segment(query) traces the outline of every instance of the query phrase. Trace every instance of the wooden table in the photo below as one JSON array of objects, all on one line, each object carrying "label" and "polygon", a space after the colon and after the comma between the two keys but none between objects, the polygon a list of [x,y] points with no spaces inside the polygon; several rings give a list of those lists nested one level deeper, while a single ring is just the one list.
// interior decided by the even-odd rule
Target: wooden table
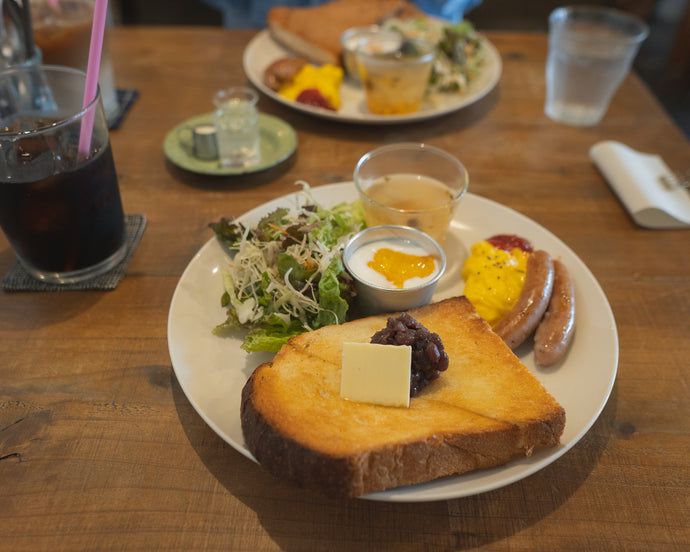
[{"label": "wooden table", "polygon": [[[304,115],[262,96],[258,107],[291,123],[300,135],[297,155],[273,170],[238,178],[209,178],[188,173],[167,162],[161,149],[165,134],[182,120],[211,109],[211,93],[217,89],[246,83],[240,57],[253,32],[203,28],[116,28],[111,37],[118,86],[139,89],[140,97],[121,126],[111,136],[126,211],[146,213],[149,224],[122,284],[113,292],[0,293],[0,548],[4,550],[432,550],[690,550],[690,424],[688,362],[690,355],[690,260],[687,231],[649,231],[636,226],[588,158],[588,147],[602,139],[618,139],[639,150],[661,154],[671,167],[690,167],[690,144],[636,75],[626,79],[601,125],[591,128],[572,128],[552,122],[543,113],[546,37],[541,34],[487,33],[505,62],[500,85],[482,101],[453,115],[418,124],[376,127],[334,123]],[[424,141],[448,150],[465,162],[471,174],[471,191],[522,212],[557,235],[579,255],[600,282],[615,313],[620,341],[618,376],[609,401],[593,427],[573,449],[545,469],[512,485],[469,498],[414,504],[329,499],[274,479],[219,438],[193,409],[176,380],[167,348],[166,323],[171,296],[186,264],[211,235],[207,223],[225,215],[235,215],[294,190],[294,181],[304,178],[314,186],[349,180],[358,157],[381,143],[401,140]],[[3,235],[0,239],[0,274],[5,274],[15,258]]]}]

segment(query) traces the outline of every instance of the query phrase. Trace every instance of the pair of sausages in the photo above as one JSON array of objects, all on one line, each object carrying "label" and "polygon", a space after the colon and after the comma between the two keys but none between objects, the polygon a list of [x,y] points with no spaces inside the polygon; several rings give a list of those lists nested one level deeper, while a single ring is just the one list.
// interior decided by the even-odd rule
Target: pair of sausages
[{"label": "pair of sausages", "polygon": [[563,357],[573,336],[575,324],[575,306],[573,282],[565,266],[561,261],[552,259],[546,251],[538,250],[529,255],[527,262],[524,286],[516,303],[509,313],[497,323],[493,329],[511,349],[517,348],[534,332],[534,350],[537,364],[548,366],[554,364]]}]

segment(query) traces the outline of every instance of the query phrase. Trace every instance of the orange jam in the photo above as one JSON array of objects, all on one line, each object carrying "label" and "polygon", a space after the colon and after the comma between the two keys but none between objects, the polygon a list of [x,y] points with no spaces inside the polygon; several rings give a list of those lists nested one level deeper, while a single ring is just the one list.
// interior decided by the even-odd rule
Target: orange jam
[{"label": "orange jam", "polygon": [[402,289],[406,280],[416,277],[424,278],[429,276],[435,271],[435,263],[433,255],[414,255],[392,250],[388,248],[383,248],[376,251],[372,260],[367,263],[369,267],[382,275],[399,289]]}]

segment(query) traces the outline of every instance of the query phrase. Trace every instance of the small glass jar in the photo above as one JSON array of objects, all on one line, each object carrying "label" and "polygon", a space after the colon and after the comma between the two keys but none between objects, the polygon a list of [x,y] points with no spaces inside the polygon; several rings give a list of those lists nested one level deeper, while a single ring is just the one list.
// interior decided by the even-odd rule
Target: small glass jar
[{"label": "small glass jar", "polygon": [[261,155],[257,105],[258,95],[254,90],[243,87],[236,87],[216,92],[214,97],[215,111],[212,118],[216,131],[219,161],[222,167],[231,168],[239,168],[255,166],[260,162]]}]

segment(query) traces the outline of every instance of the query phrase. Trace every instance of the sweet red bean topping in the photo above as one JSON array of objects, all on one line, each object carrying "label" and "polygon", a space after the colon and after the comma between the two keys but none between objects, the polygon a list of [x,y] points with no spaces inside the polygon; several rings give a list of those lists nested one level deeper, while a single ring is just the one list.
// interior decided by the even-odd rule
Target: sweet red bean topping
[{"label": "sweet red bean topping", "polygon": [[414,397],[432,381],[438,378],[441,372],[448,368],[449,360],[440,337],[435,333],[431,332],[407,313],[403,313],[397,318],[389,317],[385,328],[376,332],[372,338],[371,343],[394,345],[409,345],[412,349],[411,353],[412,359],[410,389],[410,396]]}]

